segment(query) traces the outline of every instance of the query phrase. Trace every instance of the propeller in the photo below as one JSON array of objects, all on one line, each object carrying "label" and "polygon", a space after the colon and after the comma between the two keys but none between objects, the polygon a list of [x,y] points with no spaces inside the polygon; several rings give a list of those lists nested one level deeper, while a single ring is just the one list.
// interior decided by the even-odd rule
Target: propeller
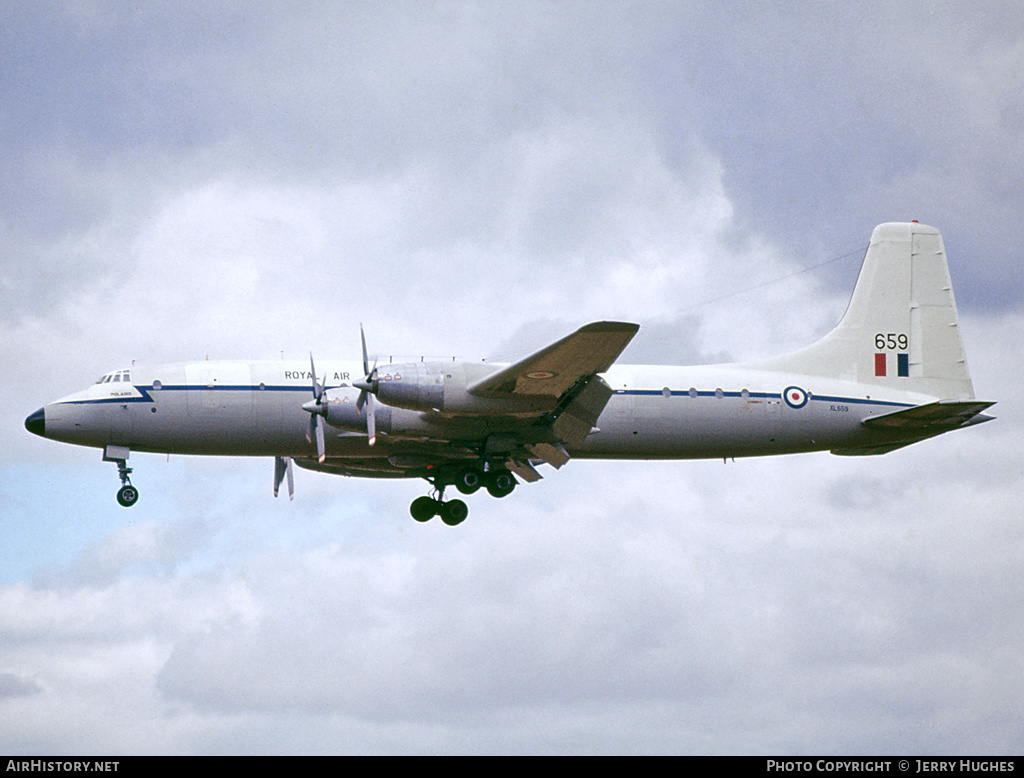
[{"label": "propeller", "polygon": [[290,500],[294,498],[294,485],[292,457],[275,457],[275,467],[274,496],[278,497],[279,488],[286,475],[287,476],[288,492]]},{"label": "propeller", "polygon": [[369,366],[365,335],[363,325],[360,324],[361,343],[362,347],[363,366],[365,377],[362,381],[353,382],[354,386],[361,390],[356,405],[361,411],[366,405],[367,432],[370,446],[375,445],[376,439],[375,407],[374,396],[378,388],[376,360],[372,369]]},{"label": "propeller", "polygon": [[325,448],[323,424],[323,419],[326,415],[326,409],[323,399],[325,391],[323,386],[317,380],[312,353],[310,355],[313,400],[304,404],[303,409],[310,413],[310,426],[307,432],[307,441],[312,443],[315,436],[319,464],[325,461]]}]

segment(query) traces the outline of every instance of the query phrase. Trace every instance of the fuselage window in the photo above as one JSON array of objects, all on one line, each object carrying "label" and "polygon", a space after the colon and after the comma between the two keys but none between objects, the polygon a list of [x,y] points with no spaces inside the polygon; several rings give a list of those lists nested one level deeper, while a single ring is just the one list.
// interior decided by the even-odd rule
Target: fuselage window
[{"label": "fuselage window", "polygon": [[724,397],[724,391],[720,388],[716,388],[715,393],[716,398],[721,399],[725,398]]},{"label": "fuselage window", "polygon": [[662,390],[662,395],[667,398],[671,397],[671,391],[669,387],[664,387]]},{"label": "fuselage window", "polygon": [[698,396],[698,392],[696,388],[692,386],[689,390],[689,395],[692,399],[696,399]]},{"label": "fuselage window", "polygon": [[160,390],[162,387],[162,382],[159,380],[154,380],[152,384],[152,389],[155,390]]}]

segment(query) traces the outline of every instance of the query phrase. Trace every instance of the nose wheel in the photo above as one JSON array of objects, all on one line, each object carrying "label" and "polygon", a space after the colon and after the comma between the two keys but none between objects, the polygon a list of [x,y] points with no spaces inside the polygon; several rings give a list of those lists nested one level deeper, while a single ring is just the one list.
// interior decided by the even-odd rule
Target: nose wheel
[{"label": "nose wheel", "polygon": [[117,497],[118,503],[124,507],[131,507],[137,502],[139,495],[138,490],[129,483],[123,486],[118,490]]},{"label": "nose wheel", "polygon": [[[109,461],[117,464],[119,477],[122,485],[117,494],[117,502],[124,507],[131,507],[138,501],[140,491],[131,484],[130,477],[132,469],[127,466],[127,458],[128,452],[127,448],[108,447],[104,454],[104,461]],[[121,454],[125,456],[117,456]]]}]

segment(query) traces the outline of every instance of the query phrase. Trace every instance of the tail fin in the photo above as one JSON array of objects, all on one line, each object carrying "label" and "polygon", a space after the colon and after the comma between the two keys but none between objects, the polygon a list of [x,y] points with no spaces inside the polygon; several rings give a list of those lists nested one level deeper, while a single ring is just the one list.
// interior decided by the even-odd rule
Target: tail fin
[{"label": "tail fin", "polygon": [[941,399],[968,400],[975,397],[959,333],[958,316],[941,234],[937,229],[916,223],[887,223],[875,227],[848,310],[837,327],[822,340],[800,351],[756,365],[761,369],[831,377],[925,394]]}]

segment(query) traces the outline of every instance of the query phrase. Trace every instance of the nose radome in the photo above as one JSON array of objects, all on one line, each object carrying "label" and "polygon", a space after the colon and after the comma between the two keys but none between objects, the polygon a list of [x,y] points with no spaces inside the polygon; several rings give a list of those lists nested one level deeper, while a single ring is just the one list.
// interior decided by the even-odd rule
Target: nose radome
[{"label": "nose radome", "polygon": [[28,431],[39,436],[45,436],[45,410],[41,408],[29,416],[25,421],[25,426]]}]

